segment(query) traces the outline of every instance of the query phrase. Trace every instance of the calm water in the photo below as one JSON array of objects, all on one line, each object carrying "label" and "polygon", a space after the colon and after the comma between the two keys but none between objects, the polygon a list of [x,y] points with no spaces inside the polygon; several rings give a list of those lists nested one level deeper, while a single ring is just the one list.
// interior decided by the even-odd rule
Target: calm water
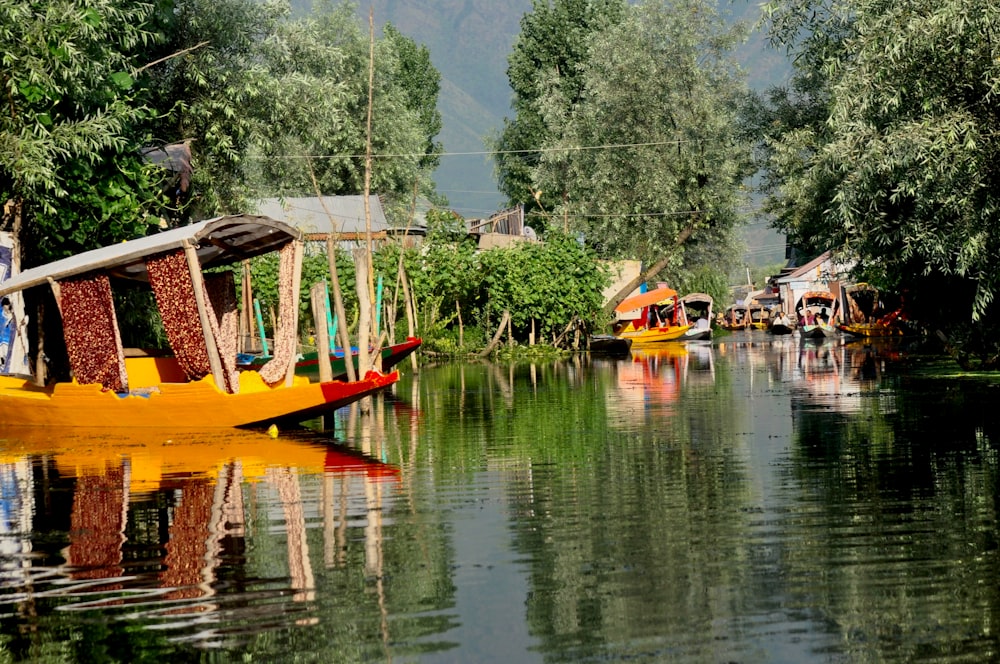
[{"label": "calm water", "polygon": [[998,389],[990,379],[946,376],[950,365],[893,347],[812,343],[741,333],[711,345],[640,354],[621,360],[582,357],[547,365],[448,364],[410,371],[368,419],[343,411],[326,429],[256,433],[4,431],[0,460],[0,662],[350,661],[440,662],[982,662],[1000,658],[1000,577]]}]

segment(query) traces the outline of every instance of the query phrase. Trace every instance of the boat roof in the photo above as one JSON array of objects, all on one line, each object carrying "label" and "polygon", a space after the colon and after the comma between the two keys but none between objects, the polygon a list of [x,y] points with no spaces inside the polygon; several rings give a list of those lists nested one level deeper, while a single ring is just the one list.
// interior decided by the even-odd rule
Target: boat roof
[{"label": "boat roof", "polygon": [[663,286],[652,290],[632,296],[622,301],[619,305],[615,307],[615,312],[622,313],[636,310],[654,304],[658,304],[677,295],[676,290]]},{"label": "boat roof", "polygon": [[26,270],[0,284],[0,296],[47,283],[50,279],[56,281],[94,271],[103,271],[120,278],[148,281],[145,258],[185,247],[185,241],[195,247],[202,268],[223,266],[279,249],[291,240],[301,238],[301,231],[287,224],[265,216],[249,215],[228,215],[195,223],[82,253]]},{"label": "boat roof", "polygon": [[684,302],[704,302],[713,303],[714,300],[711,295],[704,293],[696,292],[694,293],[690,293],[680,298]]},{"label": "boat roof", "polygon": [[836,299],[835,295],[831,292],[825,291],[809,291],[800,296],[800,302],[809,299],[822,299],[831,301]]}]

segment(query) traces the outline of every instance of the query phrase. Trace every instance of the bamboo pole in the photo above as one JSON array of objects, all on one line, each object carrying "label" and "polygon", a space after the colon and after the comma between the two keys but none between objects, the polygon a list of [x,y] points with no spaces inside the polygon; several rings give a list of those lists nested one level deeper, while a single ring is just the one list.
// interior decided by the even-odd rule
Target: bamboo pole
[{"label": "bamboo pole", "polygon": [[339,322],[338,329],[344,356],[348,380],[352,382],[358,380],[352,356],[350,339],[347,327],[347,321],[343,301],[336,262],[336,247],[333,237],[329,235],[327,242],[328,265],[333,285],[334,305],[337,318]]},{"label": "bamboo pole", "polygon": [[[363,377],[372,367],[370,355],[371,319],[371,303],[368,299],[369,293],[366,282],[361,279],[356,279],[356,288],[359,304],[358,351],[358,374]],[[369,262],[370,254],[363,250],[354,250],[354,257],[357,275],[364,274],[369,268]]]},{"label": "bamboo pole", "polygon": [[291,292],[293,300],[291,328],[294,334],[295,340],[289,364],[286,370],[285,385],[290,386],[294,383],[295,368],[298,349],[298,323],[301,277],[304,252],[304,243],[300,240],[294,240],[293,270]]},{"label": "bamboo pole", "polygon": [[[413,305],[412,298],[404,266],[400,261],[399,270],[400,283],[403,295],[404,303],[404,307],[407,323],[408,337],[415,337],[415,311]],[[417,368],[416,353],[410,353],[411,369],[416,370]]]},{"label": "bamboo pole", "polygon": [[317,356],[320,380],[322,382],[332,381],[333,375],[330,357],[330,339],[326,323],[327,315],[326,286],[324,282],[318,282],[312,286],[310,293],[314,321],[317,321],[315,326],[316,330]]},{"label": "bamboo pole", "polygon": [[206,346],[210,367],[216,387],[222,391],[226,391],[227,383],[217,345],[210,322],[209,313],[205,296],[205,287],[200,263],[197,256],[197,251],[191,243],[186,239],[182,242],[192,283],[195,300]]},{"label": "bamboo pole", "polygon": [[[368,98],[366,128],[366,145],[364,183],[364,203],[366,234],[366,260],[365,281],[368,290],[367,305],[369,309],[368,314],[368,320],[372,321],[375,317],[372,309],[376,300],[375,296],[371,218],[370,200],[371,190],[372,162],[372,126],[374,83],[374,27],[373,8],[369,9],[369,61]],[[369,328],[359,329],[359,350],[373,343],[377,334],[369,324]],[[360,374],[364,375],[368,364]],[[361,333],[368,333],[362,338]],[[362,279],[358,278],[358,284]],[[359,367],[361,359],[359,355]]]},{"label": "bamboo pole", "polygon": [[250,261],[244,260],[241,266],[242,270],[241,299],[241,311],[240,320],[242,352],[251,352],[256,351],[257,347],[254,321],[253,302]]}]

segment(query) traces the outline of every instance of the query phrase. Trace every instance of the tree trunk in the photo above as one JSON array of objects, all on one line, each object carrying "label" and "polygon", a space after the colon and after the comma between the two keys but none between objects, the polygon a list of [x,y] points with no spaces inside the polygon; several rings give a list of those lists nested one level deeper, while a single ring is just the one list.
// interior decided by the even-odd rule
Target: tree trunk
[{"label": "tree trunk", "polygon": [[[626,284],[610,301],[604,308],[604,312],[609,316],[613,313],[615,308],[634,290],[651,277],[664,269],[669,263],[671,256],[667,255],[655,263],[635,278]],[[681,231],[674,243],[674,247],[678,248],[683,245],[695,229],[694,225],[689,225]]]},{"label": "tree trunk", "polygon": [[497,331],[491,341],[478,355],[480,357],[488,357],[498,345],[503,334],[508,327],[508,325],[510,318],[509,311],[505,311],[501,319]]}]

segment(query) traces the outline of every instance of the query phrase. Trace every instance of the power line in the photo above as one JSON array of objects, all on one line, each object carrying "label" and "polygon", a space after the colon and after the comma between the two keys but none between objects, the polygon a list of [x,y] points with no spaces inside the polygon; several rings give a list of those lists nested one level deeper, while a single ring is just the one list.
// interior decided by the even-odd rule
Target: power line
[{"label": "power line", "polygon": [[[423,153],[395,153],[373,154],[372,158],[421,158],[429,156],[440,157],[479,156],[491,156],[509,154],[533,154],[559,152],[578,152],[582,151],[645,147],[671,146],[704,141],[702,139],[686,139],[681,140],[633,143],[610,144],[591,146],[574,146],[517,150],[475,151],[465,152],[443,152],[430,155]],[[273,159],[363,159],[367,156],[363,154],[349,154],[319,155],[302,154],[298,155],[252,155],[247,158],[262,160]]]}]

